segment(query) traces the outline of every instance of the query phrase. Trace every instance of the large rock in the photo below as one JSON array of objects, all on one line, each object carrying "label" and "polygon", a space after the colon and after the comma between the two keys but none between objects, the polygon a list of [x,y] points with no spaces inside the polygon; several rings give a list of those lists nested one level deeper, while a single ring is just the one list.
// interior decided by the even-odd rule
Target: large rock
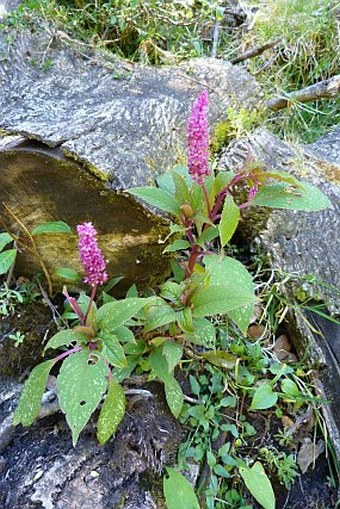
[{"label": "large rock", "polygon": [[[340,459],[340,398],[338,389],[340,384],[340,326],[308,310],[302,310],[299,297],[304,296],[324,305],[324,312],[339,318],[340,314],[340,299],[339,295],[340,281],[339,260],[340,246],[339,237],[340,215],[340,141],[338,128],[315,143],[305,147],[294,147],[282,141],[267,131],[261,129],[256,131],[246,139],[232,143],[226,150],[221,159],[220,167],[235,168],[245,160],[249,150],[256,160],[266,163],[267,167],[290,172],[302,180],[308,181],[320,187],[332,202],[334,208],[311,213],[283,210],[267,211],[259,215],[261,221],[253,223],[253,232],[254,240],[260,243],[269,256],[271,267],[285,273],[292,274],[292,279],[285,286],[287,300],[290,304],[290,312],[287,316],[287,324],[296,348],[303,357],[320,370],[315,377],[315,384],[324,402],[329,401],[324,406],[324,413],[338,458]],[[314,275],[316,280],[312,285],[309,275]],[[251,218],[252,209],[249,209],[248,222]]]},{"label": "large rock", "polygon": [[28,431],[19,426],[15,430],[11,425],[12,411],[22,385],[2,378],[0,382],[0,474],[0,508],[5,509],[64,509],[68,508],[99,509],[157,509],[154,495],[149,490],[155,491],[163,465],[171,461],[179,444],[180,437],[178,424],[165,407],[158,384],[152,384],[151,391],[134,390],[134,396],[128,396],[127,412],[114,440],[102,447],[96,443],[94,426],[90,424],[82,434],[76,448],[72,448],[71,437],[63,415],[54,413],[58,408],[46,398],[41,417],[46,416],[38,421]]},{"label": "large rock", "polygon": [[233,66],[228,62],[212,59],[197,59],[174,66],[154,67],[133,65],[119,60],[111,55],[90,52],[73,42],[63,33],[46,29],[34,33],[28,32],[8,35],[5,30],[0,33],[0,58],[3,62],[0,71],[0,108],[2,112],[0,123],[0,128],[12,133],[20,133],[54,147],[59,146],[64,153],[86,163],[88,169],[104,180],[108,180],[113,186],[125,189],[133,185],[144,184],[154,179],[155,174],[183,160],[185,156],[186,128],[188,113],[194,100],[203,88],[209,89],[211,102],[210,119],[211,125],[225,118],[227,107],[253,109],[258,106],[261,94],[258,84],[246,72]]},{"label": "large rock", "polygon": [[[157,217],[147,217],[133,201],[113,193],[112,189],[123,189],[152,182],[157,174],[176,164],[185,162],[186,131],[187,117],[194,100],[203,88],[208,88],[211,97],[210,120],[212,125],[225,118],[227,107],[255,109],[260,101],[260,89],[254,80],[245,72],[225,62],[209,59],[198,59],[175,66],[158,68],[131,65],[109,54],[91,51],[54,28],[47,27],[30,31],[18,32],[1,30],[0,35],[0,107],[1,111],[0,130],[36,141],[34,145],[18,144],[11,138],[0,154],[0,203],[5,202],[25,226],[30,229],[47,220],[65,220],[73,227],[79,222],[92,220],[99,231],[99,241],[109,262],[110,276],[121,275],[125,276],[125,288],[135,281],[144,286],[163,276],[166,263],[161,257],[162,246],[157,243],[164,232]],[[59,236],[58,241],[45,235],[37,240],[40,253],[52,276],[57,268],[63,266],[79,269],[75,237]],[[31,274],[40,269],[35,260],[23,253],[18,268],[23,274]],[[7,218],[7,226],[18,227]],[[70,159],[85,165],[85,170]],[[0,215],[5,217],[0,205]]]}]

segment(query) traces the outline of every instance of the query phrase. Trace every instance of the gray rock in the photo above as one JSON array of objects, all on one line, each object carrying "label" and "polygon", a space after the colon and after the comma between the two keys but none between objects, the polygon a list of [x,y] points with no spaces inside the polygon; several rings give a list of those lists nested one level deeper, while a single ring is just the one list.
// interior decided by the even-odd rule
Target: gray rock
[{"label": "gray rock", "polygon": [[[28,432],[20,426],[14,429],[10,424],[12,411],[17,397],[23,385],[3,379],[0,382],[0,415],[2,423],[0,427],[0,440],[4,440],[7,446],[2,452],[0,459],[2,474],[0,478],[0,505],[2,509],[35,509],[39,507],[46,509],[63,509],[67,508],[102,509],[109,507],[113,509],[156,509],[157,505],[150,493],[152,482],[158,479],[163,466],[174,454],[180,438],[178,424],[165,408],[159,389],[159,384],[153,384],[153,397],[147,399],[134,397],[128,401],[128,410],[115,438],[104,446],[99,446],[95,441],[93,424],[87,426],[80,439],[76,448],[72,447],[70,434],[66,427],[64,415],[48,412],[44,415],[51,414],[33,425]],[[8,440],[8,428],[10,428],[10,440]]]},{"label": "gray rock", "polygon": [[[340,317],[340,299],[339,295],[340,281],[339,261],[340,245],[339,239],[340,207],[339,199],[340,195],[339,179],[340,162],[336,155],[340,153],[340,138],[336,136],[337,129],[314,144],[304,147],[294,147],[285,143],[267,131],[261,129],[256,131],[246,139],[232,143],[226,150],[220,161],[220,167],[236,168],[243,162],[249,150],[256,160],[264,162],[268,167],[290,172],[299,178],[319,186],[332,202],[334,208],[310,213],[282,210],[268,211],[260,216],[260,223],[253,225],[254,242],[259,242],[268,255],[271,267],[285,273],[296,275],[285,286],[286,298],[291,307],[287,317],[286,324],[295,347],[302,357],[319,370],[315,371],[314,380],[316,388],[322,399],[324,415],[337,456],[340,460],[340,398],[338,389],[340,382],[340,326],[310,311],[301,309],[297,296],[301,291],[318,302],[324,304],[325,312]],[[316,275],[316,283],[310,284],[303,276]],[[248,222],[253,209],[249,208]]]},{"label": "gray rock", "polygon": [[20,4],[22,0],[0,0],[0,20],[1,20],[6,17],[9,13],[15,10]]},{"label": "gray rock", "polygon": [[59,31],[47,28],[34,32],[0,33],[0,57],[2,64],[0,71],[0,107],[2,112],[0,127],[11,133],[21,134],[54,147],[59,145],[64,153],[86,163],[89,169],[115,187],[125,189],[134,185],[142,185],[154,179],[155,175],[184,160],[185,154],[187,117],[193,102],[203,88],[209,89],[211,102],[210,115],[211,126],[226,117],[227,106],[252,110],[261,102],[260,88],[246,72],[224,61],[212,59],[195,59],[177,66],[151,67],[124,63],[111,55],[91,52]]}]

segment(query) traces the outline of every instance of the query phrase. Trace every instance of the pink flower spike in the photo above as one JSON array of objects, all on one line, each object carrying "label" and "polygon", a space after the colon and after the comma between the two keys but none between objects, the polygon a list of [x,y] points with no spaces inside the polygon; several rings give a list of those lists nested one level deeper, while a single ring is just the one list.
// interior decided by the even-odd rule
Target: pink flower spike
[{"label": "pink flower spike", "polygon": [[106,270],[106,263],[97,242],[97,232],[91,222],[86,222],[77,226],[77,232],[79,237],[78,244],[78,248],[80,259],[86,274],[84,282],[93,286],[102,285],[107,281],[108,277]]},{"label": "pink flower spike", "polygon": [[208,119],[209,99],[207,90],[204,90],[195,101],[188,122],[188,167],[190,175],[198,184],[202,185],[204,181],[204,177],[210,175],[209,160],[209,130]]}]

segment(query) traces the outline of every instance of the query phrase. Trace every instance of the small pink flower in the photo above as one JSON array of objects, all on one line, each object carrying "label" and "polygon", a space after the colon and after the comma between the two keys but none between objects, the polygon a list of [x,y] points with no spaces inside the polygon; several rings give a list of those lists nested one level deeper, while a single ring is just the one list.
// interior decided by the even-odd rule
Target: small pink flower
[{"label": "small pink flower", "polygon": [[188,168],[191,176],[200,186],[204,181],[204,177],[210,175],[209,162],[209,133],[208,116],[209,100],[208,93],[205,89],[195,101],[188,122]]},{"label": "small pink flower", "polygon": [[77,226],[77,232],[79,237],[78,244],[78,248],[80,259],[86,274],[84,282],[93,286],[104,284],[108,278],[106,271],[106,263],[97,242],[97,232],[91,222],[86,222]]}]

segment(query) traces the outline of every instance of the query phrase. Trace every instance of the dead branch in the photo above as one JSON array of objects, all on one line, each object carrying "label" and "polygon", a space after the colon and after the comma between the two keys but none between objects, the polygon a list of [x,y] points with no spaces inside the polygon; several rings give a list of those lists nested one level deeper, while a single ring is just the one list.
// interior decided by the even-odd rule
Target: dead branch
[{"label": "dead branch", "polygon": [[288,106],[290,103],[297,102],[303,103],[318,100],[322,98],[334,98],[340,94],[340,75],[337,75],[329,79],[324,80],[305,88],[285,95],[286,96],[269,99],[266,104],[268,109],[276,110],[280,110]]},{"label": "dead branch", "polygon": [[276,40],[268,42],[260,46],[257,46],[246,51],[237,57],[229,61],[233,64],[236,64],[259,55],[263,53],[266,50],[272,48],[277,45],[281,42],[281,39],[276,39]]}]

